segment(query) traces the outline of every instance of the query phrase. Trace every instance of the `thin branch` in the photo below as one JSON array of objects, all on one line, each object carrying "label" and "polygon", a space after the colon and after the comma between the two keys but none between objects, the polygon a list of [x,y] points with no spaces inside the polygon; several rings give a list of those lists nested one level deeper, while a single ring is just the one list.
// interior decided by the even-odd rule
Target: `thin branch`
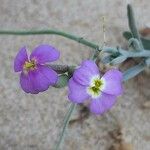
[{"label": "thin branch", "polygon": [[95,45],[94,43],[84,39],[83,37],[79,37],[75,35],[61,31],[55,30],[31,30],[27,31],[19,30],[15,31],[11,30],[0,30],[0,34],[7,35],[22,35],[26,36],[31,35],[39,35],[48,34],[52,34],[62,36],[72,40],[77,41],[77,42],[92,48],[95,49],[99,49],[99,47],[96,43]]},{"label": "thin branch", "polygon": [[72,103],[71,104],[71,105],[66,115],[65,114],[64,124],[60,137],[58,143],[56,145],[55,150],[59,150],[61,144],[64,138],[64,135],[66,131],[70,118],[75,108],[76,104]]}]

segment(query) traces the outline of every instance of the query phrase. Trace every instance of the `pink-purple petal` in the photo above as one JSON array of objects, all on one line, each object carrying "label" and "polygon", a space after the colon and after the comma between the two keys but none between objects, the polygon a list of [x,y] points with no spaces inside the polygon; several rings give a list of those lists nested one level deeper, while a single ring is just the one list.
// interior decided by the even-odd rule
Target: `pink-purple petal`
[{"label": "pink-purple petal", "polygon": [[72,77],[69,81],[69,85],[68,83],[69,88],[69,92],[68,97],[70,101],[77,103],[82,103],[89,98],[89,96],[86,90],[86,86],[81,85],[79,84],[75,81],[74,80]]},{"label": "pink-purple petal", "polygon": [[81,66],[87,67],[89,71],[93,74],[100,74],[99,69],[94,61],[90,60],[86,60],[82,62]]},{"label": "pink-purple petal", "polygon": [[30,56],[30,60],[34,59],[37,60],[37,61],[39,64],[43,64],[48,62],[52,62],[58,59],[60,55],[59,51],[55,48],[49,45],[39,45],[41,46],[36,47],[33,51]]},{"label": "pink-purple petal", "polygon": [[38,91],[37,91],[32,81],[32,73],[30,72],[27,74],[26,74],[22,72],[20,76],[20,83],[21,87],[26,93],[37,94],[40,92]]},{"label": "pink-purple petal", "polygon": [[27,61],[28,61],[28,57],[27,52],[25,47],[23,47],[23,49],[22,47],[16,56],[14,62],[14,70],[15,72],[19,72],[23,70],[23,66],[26,60]]},{"label": "pink-purple petal", "polygon": [[41,65],[39,65],[38,68],[41,74],[43,74],[44,77],[47,78],[49,84],[52,85],[56,84],[56,83],[58,79],[58,75],[54,70],[47,66]]},{"label": "pink-purple petal", "polygon": [[121,95],[123,91],[122,81],[123,77],[122,72],[120,72],[120,71],[116,69],[111,69],[113,70],[110,70],[104,74],[102,78],[101,78],[104,82],[104,86],[102,90],[104,92],[108,94],[114,95],[118,96],[116,95]]},{"label": "pink-purple petal", "polygon": [[36,94],[40,92],[46,91],[49,87],[50,85],[54,85],[57,81],[57,73],[50,68],[49,68],[45,66],[37,66],[37,69],[30,71],[26,74],[22,72],[21,74],[20,81],[21,86],[23,90],[27,93]]},{"label": "pink-purple petal", "polygon": [[88,60],[87,60],[83,62],[79,68],[75,70],[73,77],[75,81],[82,85],[89,85],[93,76],[99,76],[99,70],[97,66],[94,61]]},{"label": "pink-purple petal", "polygon": [[110,95],[105,93],[101,93],[100,97],[96,99],[93,99],[91,102],[90,107],[90,111],[95,114],[102,114],[109,110],[109,108],[110,110],[115,103],[116,101],[116,96]]}]

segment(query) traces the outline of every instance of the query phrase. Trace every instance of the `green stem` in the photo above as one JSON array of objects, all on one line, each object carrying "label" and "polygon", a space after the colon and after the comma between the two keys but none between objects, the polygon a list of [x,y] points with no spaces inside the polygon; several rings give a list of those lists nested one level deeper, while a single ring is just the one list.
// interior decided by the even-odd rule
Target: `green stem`
[{"label": "green stem", "polygon": [[59,149],[64,137],[64,135],[66,131],[70,118],[75,108],[76,104],[72,103],[71,104],[71,105],[65,117],[64,122],[63,130],[62,130],[58,143],[56,145],[55,150],[59,150]]},{"label": "green stem", "polygon": [[[23,31],[19,30],[21,31],[4,30],[0,30],[0,34],[7,35],[25,35],[23,36],[32,35],[37,35],[48,34],[52,34],[62,36],[67,38],[78,42],[82,44],[97,50],[95,52],[97,55],[98,51],[99,49],[100,51],[100,47],[94,43],[84,39],[81,37],[79,37],[75,35],[69,34],[71,33],[66,33],[61,31],[55,30],[35,30]],[[107,47],[103,47],[103,50],[106,52],[115,52],[118,50],[115,48]],[[145,55],[147,52],[149,56],[149,52],[145,51],[145,52],[140,54],[144,55],[145,58],[147,56]],[[134,54],[133,52],[133,55],[130,57],[134,57],[135,52]],[[93,57],[95,57],[94,55]],[[138,53],[137,54],[138,56]],[[141,58],[141,55],[140,56]]]},{"label": "green stem", "polygon": [[72,40],[77,41],[77,42],[92,48],[95,49],[99,49],[99,46],[95,44],[94,43],[84,39],[83,37],[79,37],[75,35],[61,31],[55,30],[35,30],[23,31],[19,30],[21,31],[4,30],[0,30],[0,34],[7,35],[22,35],[26,36],[29,35],[33,35],[52,34],[62,36]]}]

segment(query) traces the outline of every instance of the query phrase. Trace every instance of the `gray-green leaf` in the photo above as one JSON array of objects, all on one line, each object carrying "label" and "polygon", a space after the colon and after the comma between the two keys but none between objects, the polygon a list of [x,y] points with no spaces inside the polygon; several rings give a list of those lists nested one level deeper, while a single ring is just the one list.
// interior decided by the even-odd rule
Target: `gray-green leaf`
[{"label": "gray-green leaf", "polygon": [[132,78],[141,72],[145,69],[145,65],[142,63],[141,63],[137,65],[128,69],[129,70],[124,71],[123,76],[123,81],[124,81],[128,80]]},{"label": "gray-green leaf", "polygon": [[[146,38],[141,37],[141,40],[143,45],[145,49],[150,50],[150,40],[148,39],[144,39]],[[123,35],[126,40],[128,40],[132,38],[133,38],[132,33],[128,31],[126,31],[122,33],[124,34]]]}]

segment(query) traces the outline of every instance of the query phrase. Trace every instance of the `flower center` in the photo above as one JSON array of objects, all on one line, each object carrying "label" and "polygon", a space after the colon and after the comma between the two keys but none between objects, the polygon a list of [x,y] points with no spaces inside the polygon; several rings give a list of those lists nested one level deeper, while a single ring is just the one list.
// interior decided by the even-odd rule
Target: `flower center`
[{"label": "flower center", "polygon": [[99,78],[94,78],[91,83],[91,84],[88,88],[87,90],[90,95],[94,98],[98,97],[100,95],[101,91],[102,88],[104,84],[102,80]]},{"label": "flower center", "polygon": [[24,68],[26,71],[33,70],[36,68],[36,61],[34,60],[30,60],[32,61],[26,61],[24,65]]}]

